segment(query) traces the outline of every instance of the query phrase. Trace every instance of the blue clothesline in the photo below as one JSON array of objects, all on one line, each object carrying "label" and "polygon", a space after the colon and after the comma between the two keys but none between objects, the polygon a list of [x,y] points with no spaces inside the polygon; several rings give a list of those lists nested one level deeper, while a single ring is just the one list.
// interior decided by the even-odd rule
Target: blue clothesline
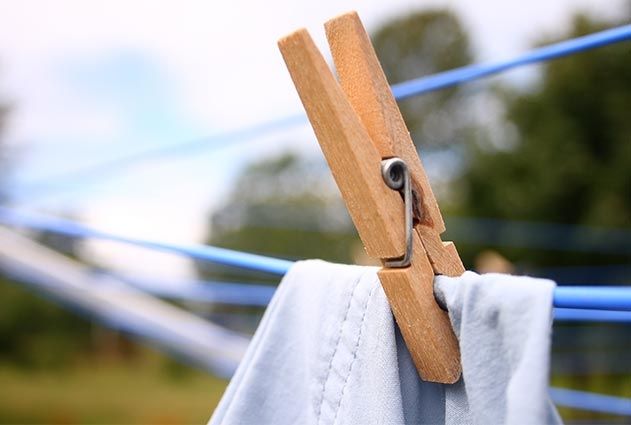
[{"label": "blue clothesline", "polygon": [[90,228],[79,223],[64,219],[48,217],[41,215],[23,213],[4,207],[0,207],[0,222],[7,225],[17,226],[40,231],[47,231],[77,238],[89,238],[113,241],[159,251],[173,253],[228,266],[253,270],[278,275],[284,275],[289,269],[293,263],[292,261],[258,255],[205,245],[188,245],[168,243],[118,235]]},{"label": "blue clothesline", "polygon": [[475,224],[471,218],[453,216],[445,218],[447,226],[447,236],[452,237],[462,243],[483,243],[488,246],[500,246],[512,248],[525,246],[560,251],[585,252],[606,254],[631,255],[631,230],[621,228],[613,229],[555,223],[547,223],[481,218],[475,218]]},{"label": "blue clothesline", "polygon": [[[554,306],[562,308],[583,309],[606,310],[631,310],[631,287],[607,287],[603,286],[597,287],[575,286],[558,286],[555,291],[554,296]],[[593,288],[599,288],[595,292]]]},{"label": "blue clothesline", "polygon": [[[79,238],[92,238],[124,243],[165,252],[169,252],[219,264],[279,275],[284,275],[294,263],[292,261],[247,253],[205,245],[191,245],[173,244],[136,238],[121,236],[93,229],[69,220],[47,217],[40,215],[21,213],[5,207],[0,207],[0,223],[37,230],[57,233]],[[555,307],[609,310],[631,310],[631,289],[610,287],[582,287],[556,288],[554,296],[554,303]]]},{"label": "blue clothesline", "polygon": [[589,411],[628,416],[631,416],[631,399],[582,391],[559,388],[549,388],[550,395],[555,404],[559,406]]},{"label": "blue clothesline", "polygon": [[489,76],[522,66],[550,60],[615,43],[630,40],[631,36],[631,24],[560,42],[539,48],[533,50],[517,57],[508,60],[492,63],[471,65],[425,77],[415,79],[392,86],[392,91],[398,100],[404,99],[424,93],[441,89],[455,85]]},{"label": "blue clothesline", "polygon": [[290,116],[282,117],[277,119],[254,124],[234,130],[228,131],[182,143],[172,144],[156,149],[145,150],[122,157],[109,160],[72,171],[48,177],[39,181],[24,184],[26,188],[18,194],[18,199],[40,197],[54,189],[76,184],[78,180],[83,182],[144,160],[153,159],[161,156],[168,155],[172,157],[190,154],[211,148],[219,148],[236,146],[239,142],[243,142],[308,123],[307,118],[304,114],[295,114]]},{"label": "blue clothesline", "polygon": [[271,300],[276,290],[276,286],[252,282],[248,283],[237,282],[185,280],[169,281],[159,279],[135,277],[100,271],[105,277],[112,276],[138,289],[156,296],[161,297],[195,302],[224,304],[242,306],[266,307]]},{"label": "blue clothesline", "polygon": [[[115,277],[139,289],[156,296],[173,299],[196,302],[204,302],[242,306],[267,307],[277,288],[266,284],[211,281],[168,281],[119,275],[114,273]],[[623,311],[601,310],[579,308],[585,299],[576,300],[575,308],[566,308],[560,307],[566,298],[573,299],[573,292],[579,292],[583,287],[559,286],[556,291],[561,293],[560,302],[554,310],[554,320],[558,322],[588,322],[631,323],[631,311]],[[621,288],[613,287],[598,287],[603,290],[610,289],[613,298]],[[591,290],[586,290],[585,297],[591,296]]]},{"label": "blue clothesline", "polygon": [[[516,68],[570,55],[615,43],[631,40],[631,25],[626,25],[537,48],[513,58],[496,62],[470,65],[392,85],[392,91],[396,99],[400,100],[476,80]],[[95,174],[103,174],[124,166],[149,158],[154,158],[166,155],[178,155],[195,152],[205,149],[233,146],[237,143],[266,135],[307,122],[305,114],[295,114],[289,116],[257,124],[184,143],[177,143],[155,149],[141,151],[57,176],[52,176],[32,185],[36,190],[29,190],[27,196],[40,195],[48,189],[57,187],[69,181],[75,184],[77,180],[93,178]]]},{"label": "blue clothesline", "polygon": [[631,323],[631,311],[622,311],[604,310],[586,309],[564,308],[554,308],[554,318],[555,322],[594,322],[617,323],[624,324]]}]

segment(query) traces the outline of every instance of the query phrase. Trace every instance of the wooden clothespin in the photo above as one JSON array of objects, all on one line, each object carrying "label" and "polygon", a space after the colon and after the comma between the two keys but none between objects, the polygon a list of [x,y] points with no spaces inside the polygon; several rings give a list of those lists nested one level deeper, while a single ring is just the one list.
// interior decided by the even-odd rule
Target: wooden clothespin
[{"label": "wooden clothespin", "polygon": [[327,37],[340,81],[336,79],[306,30],[301,29],[279,40],[280,49],[318,140],[368,254],[381,260],[384,266],[378,274],[396,320],[421,378],[428,381],[447,383],[457,382],[461,372],[459,347],[446,312],[439,307],[433,295],[433,281],[436,274],[458,276],[465,271],[454,244],[441,242],[440,234],[445,230],[444,222],[418,155],[367,34],[357,14],[353,11],[325,23]]}]

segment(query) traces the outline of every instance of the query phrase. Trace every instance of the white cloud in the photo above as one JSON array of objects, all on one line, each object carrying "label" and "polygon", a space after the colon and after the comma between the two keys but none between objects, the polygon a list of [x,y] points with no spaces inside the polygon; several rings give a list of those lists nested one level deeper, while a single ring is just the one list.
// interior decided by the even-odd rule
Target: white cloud
[{"label": "white cloud", "polygon": [[[205,233],[206,222],[195,210],[187,209],[185,205],[168,204],[156,199],[139,199],[135,201],[128,199],[118,199],[114,197],[101,202],[94,202],[84,211],[83,222],[114,234],[149,240],[166,241],[173,243],[189,243]],[[191,262],[187,259],[177,255],[149,250],[125,244],[103,241],[90,241],[85,247],[84,254],[102,264],[132,275],[138,273],[159,277],[171,276],[175,278],[189,279],[195,277]]]}]

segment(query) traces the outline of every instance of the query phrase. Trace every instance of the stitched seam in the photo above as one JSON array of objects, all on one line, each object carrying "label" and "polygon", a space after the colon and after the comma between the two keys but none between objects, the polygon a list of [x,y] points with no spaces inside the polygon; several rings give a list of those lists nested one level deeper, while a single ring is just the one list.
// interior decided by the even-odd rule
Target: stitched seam
[{"label": "stitched seam", "polygon": [[353,298],[356,290],[363,275],[363,274],[355,279],[353,288],[350,295],[343,320],[339,328],[339,331],[337,336],[337,340],[335,344],[335,348],[330,358],[325,379],[324,380],[322,386],[320,401],[317,413],[317,423],[320,423],[322,408],[323,407],[326,389],[326,385],[329,381],[330,376],[332,369],[333,362],[341,343],[342,336],[344,324],[347,322]]},{"label": "stitched seam", "polygon": [[350,364],[342,389],[340,398],[338,404],[336,408],[335,415],[333,419],[333,424],[335,424],[337,418],[339,413],[347,385],[349,379],[354,365],[357,358],[357,352],[360,345],[362,335],[363,335],[364,324],[366,316],[368,306],[376,289],[380,286],[378,282],[377,283],[370,292],[367,298],[366,302],[364,306],[364,310],[361,321],[360,328],[357,339],[356,344],[353,350],[353,358]]}]

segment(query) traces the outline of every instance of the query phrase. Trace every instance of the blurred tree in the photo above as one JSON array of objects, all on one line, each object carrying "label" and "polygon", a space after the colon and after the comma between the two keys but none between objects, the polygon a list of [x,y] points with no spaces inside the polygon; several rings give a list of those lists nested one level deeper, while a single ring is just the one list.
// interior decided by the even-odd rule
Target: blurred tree
[{"label": "blurred tree", "polygon": [[[95,342],[93,337],[95,329],[88,320],[78,320],[76,313],[70,312],[61,306],[44,298],[39,294],[31,292],[21,283],[0,276],[0,359],[26,367],[57,367],[70,365],[83,356],[91,352]],[[74,258],[78,256],[76,239],[44,231],[37,234],[33,238],[48,246]]]},{"label": "blurred tree", "polygon": [[[574,225],[613,226],[629,228],[631,224],[631,121],[628,114],[631,109],[631,50],[628,43],[621,43],[549,62],[541,67],[541,75],[536,85],[524,91],[504,89],[501,96],[505,107],[506,121],[511,123],[514,131],[502,133],[509,143],[469,145],[469,162],[458,185],[453,186],[459,193],[453,198],[461,200],[460,213],[481,217],[545,221]],[[615,371],[625,362],[615,354],[629,349],[628,327],[605,324],[570,324],[556,323],[554,331],[554,344],[552,352],[552,380],[554,385],[620,395],[628,394],[631,377],[628,373]],[[589,265],[629,263],[629,255],[620,255],[503,248],[502,253],[521,268],[546,266],[580,265],[582,283],[603,271],[597,268],[588,275]],[[616,26],[619,22],[600,22],[577,14],[569,31],[560,35],[559,39],[568,39]],[[623,423],[621,418],[604,417],[594,413],[563,410],[564,421]],[[471,263],[479,247],[459,244],[459,250],[466,262]],[[492,229],[494,239],[511,241],[511,229],[498,226]],[[571,244],[582,231],[568,227],[561,244]],[[531,234],[532,238],[548,238],[547,234]]]},{"label": "blurred tree", "polygon": [[70,364],[80,358],[90,348],[90,323],[83,320],[77,320],[76,315],[68,312],[62,308],[28,291],[18,283],[0,278],[0,360],[6,361],[26,367],[57,367]]},{"label": "blurred tree", "polygon": [[[234,249],[294,259],[307,258],[321,258],[333,261],[347,262],[352,260],[352,252],[358,241],[347,213],[327,169],[322,162],[310,161],[292,154],[287,153],[280,156],[249,165],[238,178],[226,204],[213,215],[211,221],[211,234],[207,241],[211,244]],[[203,274],[226,275],[227,269],[207,264],[197,263]]]},{"label": "blurred tree", "polygon": [[[472,57],[468,36],[456,15],[446,9],[414,12],[386,23],[373,34],[372,41],[389,83],[393,84],[463,66],[472,62]],[[463,99],[463,86],[457,86],[405,100],[399,106],[416,145],[428,149],[444,148],[448,145],[453,146],[466,140],[470,123],[469,105]]]},{"label": "blurred tree", "polygon": [[[631,227],[631,121],[628,116],[631,105],[631,57],[628,44],[622,43],[563,58],[543,65],[541,84],[525,93],[507,91],[504,96],[508,120],[514,124],[518,134],[517,141],[512,148],[498,149],[485,146],[472,146],[469,167],[462,177],[462,212],[473,216],[552,221],[558,223]],[[571,30],[560,38],[567,39],[609,28],[617,24],[597,22],[579,14],[574,20]],[[545,254],[529,257],[537,263],[564,262],[580,262],[584,257],[575,255],[551,256]],[[612,261],[605,258],[600,261]]]},{"label": "blurred tree", "polygon": [[[81,261],[81,257],[80,253],[83,240],[82,238],[74,237],[68,235],[46,230],[40,230],[33,235],[33,239],[42,244],[62,254],[75,260]],[[72,214],[62,214],[60,216],[72,221],[78,221]]]},{"label": "blurred tree", "polygon": [[[68,365],[91,346],[90,322],[78,320],[75,315],[27,290],[19,283],[0,274],[0,360],[27,367],[52,366]],[[8,104],[0,102],[0,203],[7,200],[4,184],[10,162],[3,143],[4,130],[10,109]],[[76,258],[76,240],[47,232],[42,232],[35,236],[41,242]]]}]

